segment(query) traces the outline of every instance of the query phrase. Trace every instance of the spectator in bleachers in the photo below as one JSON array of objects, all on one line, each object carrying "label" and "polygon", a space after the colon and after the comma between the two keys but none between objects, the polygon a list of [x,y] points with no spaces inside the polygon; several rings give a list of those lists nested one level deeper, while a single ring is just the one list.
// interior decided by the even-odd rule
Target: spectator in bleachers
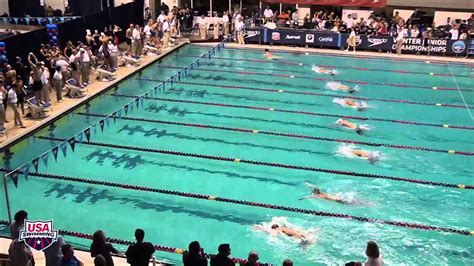
[{"label": "spectator in bleachers", "polygon": [[34,260],[33,255],[30,249],[25,243],[24,241],[19,241],[18,239],[14,239],[11,243],[8,252],[11,266],[33,266],[34,264]]},{"label": "spectator in bleachers", "polygon": [[208,265],[207,259],[205,256],[204,251],[200,246],[199,242],[198,241],[194,241],[189,244],[189,251],[187,251],[183,254],[183,258],[182,258],[184,266],[204,266]]},{"label": "spectator in bleachers", "polygon": [[449,31],[450,35],[450,39],[453,40],[457,40],[459,38],[459,34],[458,27],[459,26],[455,25],[454,26],[453,25]]},{"label": "spectator in bleachers", "polygon": [[235,264],[231,258],[229,257],[231,253],[230,245],[228,244],[221,244],[218,248],[218,254],[216,255],[212,255],[210,261],[210,265],[213,266],[234,266]]},{"label": "spectator in bleachers", "polygon": [[292,260],[288,259],[284,260],[284,261],[282,265],[285,266],[293,266],[293,264]]},{"label": "spectator in bleachers", "polygon": [[127,262],[132,266],[147,266],[152,256],[155,251],[154,247],[151,243],[147,242],[143,242],[145,236],[145,232],[141,229],[135,229],[135,238],[137,242],[136,244],[130,246],[127,250],[125,254],[127,258]]},{"label": "spectator in bleachers", "polygon": [[14,214],[14,221],[10,226],[10,236],[12,240],[20,238],[19,237],[20,229],[21,231],[24,227],[24,222],[27,218],[28,220],[28,214],[26,211],[22,210],[21,210]]},{"label": "spectator in bleachers", "polygon": [[46,266],[60,266],[63,256],[62,252],[62,248],[65,244],[63,237],[59,235],[57,241],[53,242],[51,246],[50,246],[44,250],[43,251],[45,256]]},{"label": "spectator in bleachers", "polygon": [[63,255],[63,257],[61,261],[60,266],[81,266],[85,265],[74,256],[74,251],[73,247],[69,244],[65,244],[67,245],[62,246],[61,251]]},{"label": "spectator in bleachers", "polygon": [[91,256],[96,257],[97,255],[101,255],[105,258],[107,265],[108,266],[113,266],[114,264],[111,254],[119,254],[119,252],[114,248],[112,244],[107,242],[106,239],[104,232],[101,230],[97,230],[93,235],[93,241],[90,247]]},{"label": "spectator in bleachers", "polygon": [[267,6],[267,7],[264,11],[263,15],[264,19],[264,23],[270,22],[274,20],[273,19],[274,14],[270,7],[271,6]]}]

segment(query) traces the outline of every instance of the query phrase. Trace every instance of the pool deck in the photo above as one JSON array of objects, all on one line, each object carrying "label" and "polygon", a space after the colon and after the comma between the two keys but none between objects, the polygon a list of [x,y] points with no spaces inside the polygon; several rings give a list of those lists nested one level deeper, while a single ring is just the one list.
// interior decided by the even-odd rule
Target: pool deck
[{"label": "pool deck", "polygon": [[[400,56],[394,53],[383,53],[366,51],[346,52],[342,50],[332,49],[307,48],[303,47],[299,47],[275,45],[269,45],[247,44],[243,46],[234,43],[230,43],[225,46],[233,48],[240,48],[261,49],[259,50],[268,49],[293,52],[306,52],[310,53],[331,54],[338,55],[359,57],[380,58],[394,59],[405,60],[412,60],[435,61],[455,63],[465,63],[474,66],[473,58],[455,57],[429,56],[425,55],[407,54],[403,54]],[[199,45],[215,45],[215,43],[199,43]]]},{"label": "pool deck", "polygon": [[[90,253],[85,251],[75,250],[74,253],[77,258],[86,266],[93,266],[94,264],[93,258],[91,258]],[[35,265],[38,266],[45,266],[46,261],[45,260],[44,253],[42,252],[37,251],[33,250],[33,253],[35,261]],[[0,238],[0,254],[8,254],[8,251],[11,241],[10,239],[2,238]],[[114,261],[114,265],[121,266],[130,265],[126,262],[126,258],[116,257],[114,255],[113,259]],[[157,266],[163,264],[156,263]],[[149,264],[152,265],[152,263]]]},{"label": "pool deck", "polygon": [[49,116],[43,119],[37,120],[22,118],[25,128],[14,127],[13,112],[7,108],[7,120],[11,122],[5,124],[7,134],[0,137],[0,153],[7,146],[32,132],[51,121],[53,121],[59,117],[64,113],[82,104],[103,91],[119,83],[130,75],[154,62],[158,59],[164,56],[189,42],[186,40],[180,40],[180,42],[174,46],[160,51],[160,54],[156,55],[147,55],[141,58],[141,65],[137,67],[119,67],[117,70],[117,77],[115,80],[106,82],[96,80],[96,74],[93,70],[90,77],[91,83],[86,88],[86,96],[78,99],[72,99],[67,97],[63,97],[63,102],[61,103],[56,102],[54,93],[50,94],[52,104],[51,111],[47,112]]}]

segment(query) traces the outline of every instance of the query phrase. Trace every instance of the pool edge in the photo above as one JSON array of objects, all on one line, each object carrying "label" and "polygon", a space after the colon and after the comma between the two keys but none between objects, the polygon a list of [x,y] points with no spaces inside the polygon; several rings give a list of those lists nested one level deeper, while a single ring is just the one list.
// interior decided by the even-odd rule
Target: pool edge
[{"label": "pool edge", "polygon": [[68,114],[72,112],[84,104],[93,100],[97,97],[108,91],[142,70],[152,64],[171,53],[180,48],[190,43],[188,40],[184,40],[178,44],[170,49],[161,53],[154,58],[150,61],[143,64],[135,68],[135,70],[127,74],[122,77],[115,80],[107,86],[89,94],[61,110],[56,112],[43,120],[42,120],[30,127],[24,132],[16,135],[6,140],[0,144],[0,152],[4,152],[21,141],[33,135],[39,131],[43,129],[50,124],[55,122],[63,117]]}]

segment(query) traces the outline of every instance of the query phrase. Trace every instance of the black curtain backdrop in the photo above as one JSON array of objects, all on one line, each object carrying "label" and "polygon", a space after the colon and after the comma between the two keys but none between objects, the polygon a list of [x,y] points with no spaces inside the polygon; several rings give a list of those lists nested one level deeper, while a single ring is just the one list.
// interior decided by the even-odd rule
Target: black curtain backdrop
[{"label": "black curtain backdrop", "polygon": [[38,0],[8,0],[9,6],[10,16],[13,17],[24,17],[26,13],[27,14],[34,17],[38,17],[43,16],[45,15],[45,11],[44,7],[40,6],[40,1]]},{"label": "black curtain backdrop", "polygon": [[[60,24],[58,24],[60,45],[62,49],[69,40],[75,43],[78,41],[85,41],[85,29],[89,29],[93,32],[96,28],[99,32],[103,31],[105,27],[115,24],[119,26],[125,31],[130,23],[143,23],[143,10],[144,0],[136,0],[136,2],[123,5],[114,8],[106,9],[102,12],[86,15],[78,19],[71,20]],[[10,64],[15,64],[15,56],[19,56],[25,61],[29,52],[38,53],[41,44],[49,43],[47,32],[45,28],[22,34],[9,37],[2,40],[6,43],[6,47]],[[124,32],[118,35],[124,41]]]}]

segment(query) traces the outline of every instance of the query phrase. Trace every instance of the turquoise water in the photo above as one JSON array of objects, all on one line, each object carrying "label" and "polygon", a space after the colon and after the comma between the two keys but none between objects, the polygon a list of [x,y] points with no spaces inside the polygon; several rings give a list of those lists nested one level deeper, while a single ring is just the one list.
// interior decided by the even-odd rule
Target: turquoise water
[{"label": "turquoise water", "polygon": [[[144,228],[147,240],[157,244],[185,249],[190,241],[199,240],[207,252],[215,253],[219,243],[231,243],[233,256],[245,258],[250,250],[258,250],[262,262],[280,263],[286,258],[294,259],[296,265],[337,264],[352,260],[363,260],[366,241],[377,240],[385,262],[391,264],[411,264],[462,265],[472,264],[474,257],[472,237],[294,213],[87,184],[46,179],[31,176],[26,182],[22,176],[16,189],[10,181],[9,186],[12,210],[27,209],[32,219],[53,219],[57,228],[87,233],[103,228],[110,237],[132,240],[135,227]],[[83,144],[77,144],[74,154],[69,150],[66,159],[60,154],[56,163],[50,155],[48,167],[41,163],[39,172],[209,195],[390,220],[396,220],[469,230],[474,228],[472,191],[361,177],[348,176],[184,157]],[[311,71],[311,64],[322,64],[395,70],[453,73],[459,76],[437,76],[340,69],[336,79],[460,88],[467,105],[474,104],[472,79],[461,75],[472,75],[472,70],[468,66],[447,65],[314,55],[298,55],[274,52],[286,62],[294,62],[302,65],[291,66],[278,63],[252,63],[238,59],[263,59],[262,53],[254,50],[225,49],[217,53],[218,59],[213,59],[156,97],[169,99],[272,108],[442,124],[474,126],[467,109],[386,102],[368,101],[369,107],[365,112],[347,109],[333,103],[331,97],[220,88],[212,85],[241,86],[303,92],[346,95],[326,89],[326,82],[301,78],[277,77],[271,74],[286,74],[308,77],[328,77]],[[98,142],[287,164],[385,175],[456,184],[472,184],[473,157],[452,154],[356,145],[360,149],[382,152],[382,160],[374,164],[340,154],[341,143],[137,121],[119,119],[92,137],[93,141]],[[370,125],[372,129],[362,136],[334,126],[335,118],[262,110],[257,110],[150,99],[144,101],[144,106],[127,114],[132,117],[325,137],[473,152],[473,134],[471,130],[421,126],[372,121],[353,121]],[[88,112],[106,115],[134,99],[112,94],[138,95],[154,87],[158,83],[146,79],[164,80],[178,70],[171,67],[184,67],[206,51],[206,47],[187,45],[144,70],[70,115],[35,135],[70,138],[101,118],[76,113]],[[460,92],[374,85],[360,85],[356,96],[464,105]],[[318,242],[306,248],[285,237],[272,237],[253,229],[253,225],[268,223],[274,219],[285,219],[297,228],[314,231]],[[59,143],[32,137],[13,147],[12,167],[19,166]],[[365,201],[363,205],[342,204],[321,200],[297,200],[311,193],[303,182],[315,183],[325,192]],[[158,256],[179,262],[179,256],[159,252]],[[88,246],[88,241],[66,238],[74,244]],[[264,73],[268,75],[241,75],[242,71]],[[6,213],[2,210],[2,219],[6,220]],[[190,85],[185,82],[199,83],[203,85]]]}]

